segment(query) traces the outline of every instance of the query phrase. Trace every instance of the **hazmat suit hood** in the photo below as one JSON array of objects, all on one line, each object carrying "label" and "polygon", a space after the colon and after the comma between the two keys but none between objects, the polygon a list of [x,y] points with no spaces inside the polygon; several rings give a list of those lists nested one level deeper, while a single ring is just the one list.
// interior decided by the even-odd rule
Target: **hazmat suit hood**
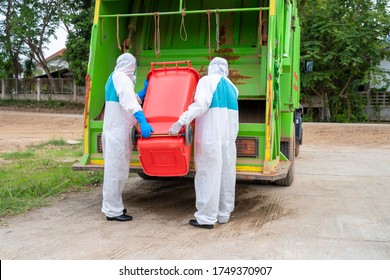
[{"label": "hazmat suit hood", "polygon": [[123,53],[125,54],[120,55],[117,60],[116,63],[115,72],[122,72],[131,79],[131,80],[135,85],[136,78],[136,74],[137,64],[136,59],[132,54],[128,53]]},{"label": "hazmat suit hood", "polygon": [[208,69],[208,75],[221,75],[225,77],[227,77],[229,73],[228,64],[226,59],[219,57],[215,57],[210,63]]}]

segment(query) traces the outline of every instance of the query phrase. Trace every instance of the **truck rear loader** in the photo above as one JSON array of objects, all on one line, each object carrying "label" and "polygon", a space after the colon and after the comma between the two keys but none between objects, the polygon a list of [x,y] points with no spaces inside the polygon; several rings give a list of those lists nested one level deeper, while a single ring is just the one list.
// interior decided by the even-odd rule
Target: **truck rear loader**
[{"label": "truck rear loader", "polygon": [[[105,96],[104,90],[107,79],[114,68],[118,56],[124,52],[131,52],[138,61],[136,92],[142,89],[144,80],[151,68],[151,64],[178,61],[190,61],[192,66],[201,76],[205,75],[210,60],[216,56],[225,58],[229,64],[229,78],[239,89],[239,134],[236,142],[237,148],[237,179],[274,181],[277,185],[290,186],[294,179],[294,158],[299,152],[299,147],[302,142],[302,109],[299,104],[300,92],[300,29],[296,0],[194,0],[190,1],[180,0],[131,0],[96,0],[94,19],[92,28],[89,63],[86,81],[84,132],[84,149],[81,161],[73,165],[74,170],[102,169],[104,163],[101,138],[103,123]],[[142,178],[148,178],[143,169],[135,148],[130,165],[130,172],[138,173]],[[187,176],[193,176],[195,171],[192,163]]]}]

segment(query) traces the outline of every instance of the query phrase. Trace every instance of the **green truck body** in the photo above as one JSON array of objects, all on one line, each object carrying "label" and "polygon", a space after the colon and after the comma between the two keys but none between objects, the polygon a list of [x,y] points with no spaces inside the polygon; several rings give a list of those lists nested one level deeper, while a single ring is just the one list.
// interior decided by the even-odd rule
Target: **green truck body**
[{"label": "green truck body", "polygon": [[[86,80],[86,97],[84,131],[84,153],[81,161],[73,166],[75,170],[103,168],[103,158],[101,140],[103,122],[105,95],[104,88],[107,79],[114,68],[117,57],[124,51],[132,53],[138,60],[136,92],[142,89],[144,79],[151,68],[151,62],[166,62],[190,60],[193,67],[203,76],[211,59],[217,56],[227,59],[230,70],[229,77],[239,90],[239,133],[237,141],[237,178],[273,181],[280,185],[290,185],[294,178],[294,159],[298,152],[302,139],[302,114],[299,103],[300,83],[300,28],[296,0],[200,0],[186,1],[182,0],[148,1],[135,0],[131,1],[97,0],[92,31],[88,74]],[[134,150],[129,170],[145,177],[136,150]],[[194,175],[193,164],[188,175]]]}]

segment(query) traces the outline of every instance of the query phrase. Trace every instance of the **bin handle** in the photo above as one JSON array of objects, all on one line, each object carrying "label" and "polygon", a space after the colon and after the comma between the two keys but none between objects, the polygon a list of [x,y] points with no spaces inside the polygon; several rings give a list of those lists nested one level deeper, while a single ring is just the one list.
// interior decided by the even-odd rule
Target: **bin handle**
[{"label": "bin handle", "polygon": [[[192,128],[190,124],[186,124],[188,125],[185,125],[185,131],[181,133],[179,133],[176,137],[180,137],[184,137],[185,143],[187,145],[191,145],[193,140],[193,132]],[[136,145],[137,140],[141,137],[141,134],[137,133],[137,128],[136,126],[132,126],[130,133],[130,140],[133,146],[137,146]],[[167,133],[163,133],[157,134],[152,133],[149,138],[169,137],[174,137],[176,136],[174,136]]]},{"label": "bin handle", "polygon": [[[176,69],[185,69],[190,68],[192,67],[191,62],[190,60],[186,60],[184,61],[166,62],[151,62],[151,65],[152,71],[163,69],[166,70],[167,68],[167,66],[175,66]],[[179,67],[179,64],[187,64],[187,66],[185,66]],[[155,66],[164,66],[161,68],[155,68]]]}]

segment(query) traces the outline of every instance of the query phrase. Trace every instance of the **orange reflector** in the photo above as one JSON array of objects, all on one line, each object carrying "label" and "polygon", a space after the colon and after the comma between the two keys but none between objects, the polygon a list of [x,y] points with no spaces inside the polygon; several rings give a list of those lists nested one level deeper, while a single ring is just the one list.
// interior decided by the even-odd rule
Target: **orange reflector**
[{"label": "orange reflector", "polygon": [[102,153],[103,152],[102,143],[102,134],[98,134],[97,137],[97,151],[98,153]]},{"label": "orange reflector", "polygon": [[237,155],[239,157],[258,157],[258,138],[254,138],[246,137],[248,138],[239,137],[236,139]]},{"label": "orange reflector", "polygon": [[[102,140],[102,134],[98,134],[97,137],[97,152],[99,153],[103,153]],[[137,150],[137,148],[135,145],[133,148],[133,151]]]}]

